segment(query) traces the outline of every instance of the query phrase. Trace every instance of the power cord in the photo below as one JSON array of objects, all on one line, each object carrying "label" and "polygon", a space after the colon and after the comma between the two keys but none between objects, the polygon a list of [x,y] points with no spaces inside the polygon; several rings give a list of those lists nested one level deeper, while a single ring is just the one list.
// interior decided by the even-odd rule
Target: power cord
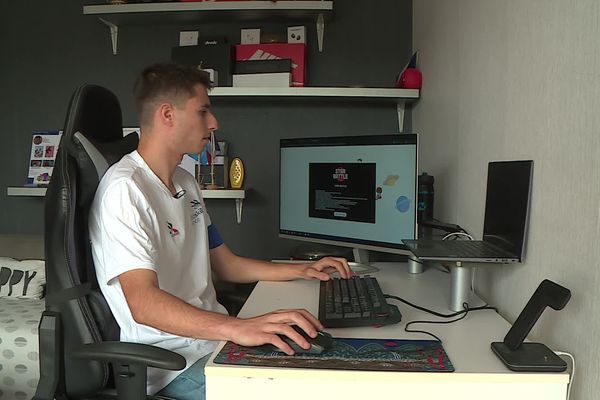
[{"label": "power cord", "polygon": [[[469,309],[467,308],[463,311],[461,311],[462,315],[458,318],[448,321],[436,321],[416,320],[408,322],[405,326],[405,331],[411,333],[422,333],[430,336],[434,338],[441,343],[443,342],[439,337],[432,333],[424,330],[408,329],[410,325],[419,323],[440,324],[449,324],[461,320],[467,316]],[[464,302],[463,307],[468,306]]]},{"label": "power cord", "polygon": [[565,356],[570,358],[571,360],[571,377],[568,385],[567,394],[566,400],[569,400],[573,381],[574,381],[575,375],[575,359],[573,355],[567,352],[559,351],[555,351],[553,352],[559,356]]},{"label": "power cord", "polygon": [[[455,240],[459,237],[465,237],[469,240],[474,240],[473,236],[465,232],[453,232],[445,235],[442,239],[443,240]],[[454,237],[455,239],[451,239]]]},{"label": "power cord", "polygon": [[467,302],[463,303],[463,310],[448,314],[445,314],[416,305],[406,300],[396,296],[384,294],[384,298],[393,299],[404,303],[418,310],[443,318],[452,318],[457,316],[461,317],[448,321],[437,321],[417,320],[408,322],[405,326],[405,331],[412,333],[422,333],[431,336],[442,344],[442,340],[434,334],[428,331],[408,329],[410,325],[418,323],[441,324],[450,324],[461,320],[466,317],[469,312],[473,311],[486,310],[491,309],[498,312],[497,308],[486,304],[482,306],[474,307],[470,308]]},{"label": "power cord", "polygon": [[[463,229],[461,227],[462,231],[452,232],[445,235],[442,239],[443,240],[458,240],[461,238],[466,238],[466,240],[474,240],[474,238]],[[446,263],[442,262],[441,264],[442,268],[444,268],[446,272],[450,272],[451,271],[451,267]],[[472,277],[471,287],[473,290],[474,282],[474,274],[473,272]]]},{"label": "power cord", "polygon": [[409,306],[421,311],[431,314],[438,317],[445,318],[450,318],[455,317],[469,311],[476,311],[488,309],[492,309],[498,312],[497,308],[486,304],[482,306],[474,307],[470,308],[467,303],[463,303],[463,306],[466,305],[467,309],[454,312],[449,314],[445,314],[422,307],[414,304],[404,299],[394,295],[384,294],[384,298],[388,298],[396,300],[404,303]]}]

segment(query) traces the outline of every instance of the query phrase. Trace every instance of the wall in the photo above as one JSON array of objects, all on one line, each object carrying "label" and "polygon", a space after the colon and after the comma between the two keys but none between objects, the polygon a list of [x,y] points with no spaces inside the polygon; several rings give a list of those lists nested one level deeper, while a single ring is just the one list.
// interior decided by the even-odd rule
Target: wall
[{"label": "wall", "polygon": [[530,336],[554,349],[574,353],[578,364],[572,399],[595,399],[600,389],[600,374],[594,340],[600,333],[600,321],[596,318],[600,301],[600,184],[600,142],[598,131],[600,124],[600,50],[598,46],[600,3],[594,0],[532,0],[528,1],[508,0],[422,0],[414,3],[413,46],[420,49],[424,83],[421,99],[413,111],[413,127],[422,134],[421,167],[436,176],[436,217],[448,221],[458,223],[480,238],[483,222],[486,167],[488,161],[504,159],[534,159],[533,192],[526,262],[519,265],[499,265],[477,269],[476,290],[491,304],[496,306],[509,321],[513,322],[541,280],[548,278],[571,289],[572,297],[565,309],[559,312],[547,309]]},{"label": "wall", "polygon": [[[136,126],[131,90],[136,74],[149,63],[170,59],[170,47],[178,45],[178,30],[195,29],[202,35],[219,35],[228,37],[232,43],[238,41],[240,27],[261,27],[266,30],[281,30],[296,23],[276,23],[262,24],[216,23],[181,25],[121,26],[119,32],[118,55],[112,56],[108,29],[94,17],[82,15],[82,3],[73,1],[51,2],[29,0],[18,2],[2,2],[0,12],[0,46],[4,51],[0,77],[1,89],[0,139],[3,145],[0,151],[0,233],[40,233],[43,229],[42,198],[6,197],[6,186],[18,186],[24,182],[30,148],[31,132],[35,129],[61,128],[69,98],[75,87],[84,82],[101,84],[114,91],[122,102],[125,125]],[[228,244],[239,254],[264,258],[286,256],[290,248],[300,243],[277,238],[278,214],[278,147],[280,138],[347,134],[388,133],[398,132],[395,106],[358,101],[346,102],[315,100],[266,101],[212,99],[220,125],[218,137],[230,142],[230,154],[244,159],[247,172],[246,186],[251,189],[245,202],[242,225],[236,225],[233,200],[209,200],[208,205],[212,218],[218,225]],[[334,9],[334,19],[325,25],[324,53],[318,53],[315,26],[307,23],[310,50],[308,72],[310,84],[314,86],[392,86],[398,72],[411,55],[411,0],[379,0],[375,9],[368,0],[355,1],[336,1]],[[255,234],[258,226],[262,234]]]}]

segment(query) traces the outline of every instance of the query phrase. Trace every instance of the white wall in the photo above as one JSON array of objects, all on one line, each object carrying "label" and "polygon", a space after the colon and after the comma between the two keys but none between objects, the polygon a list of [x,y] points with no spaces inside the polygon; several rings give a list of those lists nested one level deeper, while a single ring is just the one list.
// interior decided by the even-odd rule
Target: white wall
[{"label": "white wall", "polygon": [[579,400],[600,398],[600,375],[598,341],[600,332],[600,142],[600,1],[590,0],[415,0],[414,5],[414,48],[421,50],[420,67],[424,76],[422,95],[413,112],[413,127],[421,136],[420,166],[436,178],[435,216],[445,221],[458,223],[481,238],[487,161],[506,159],[534,159],[533,194],[526,262],[519,264],[478,268],[476,290],[513,322],[541,280],[548,278],[570,289],[573,297],[563,311],[546,310],[529,337],[553,348],[575,354],[578,367],[571,398]]}]

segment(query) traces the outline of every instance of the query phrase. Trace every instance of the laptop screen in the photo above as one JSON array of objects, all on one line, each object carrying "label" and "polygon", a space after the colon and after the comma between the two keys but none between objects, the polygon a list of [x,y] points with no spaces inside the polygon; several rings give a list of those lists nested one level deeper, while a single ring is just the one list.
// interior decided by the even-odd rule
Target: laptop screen
[{"label": "laptop screen", "polygon": [[489,162],[488,167],[487,187],[483,239],[498,245],[518,255],[520,260],[523,258],[524,243],[527,225],[530,200],[533,165],[533,161],[511,161]]}]

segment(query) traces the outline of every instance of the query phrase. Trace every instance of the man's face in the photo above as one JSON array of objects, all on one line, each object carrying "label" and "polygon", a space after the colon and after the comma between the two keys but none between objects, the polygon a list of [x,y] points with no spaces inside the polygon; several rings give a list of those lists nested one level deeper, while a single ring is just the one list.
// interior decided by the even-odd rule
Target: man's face
[{"label": "man's face", "polygon": [[175,107],[176,121],[174,136],[176,148],[183,153],[200,153],[210,141],[211,132],[218,128],[218,124],[216,118],[212,112],[210,101],[206,89],[203,85],[199,84],[194,87],[194,96],[188,99],[184,104],[182,108]]}]

